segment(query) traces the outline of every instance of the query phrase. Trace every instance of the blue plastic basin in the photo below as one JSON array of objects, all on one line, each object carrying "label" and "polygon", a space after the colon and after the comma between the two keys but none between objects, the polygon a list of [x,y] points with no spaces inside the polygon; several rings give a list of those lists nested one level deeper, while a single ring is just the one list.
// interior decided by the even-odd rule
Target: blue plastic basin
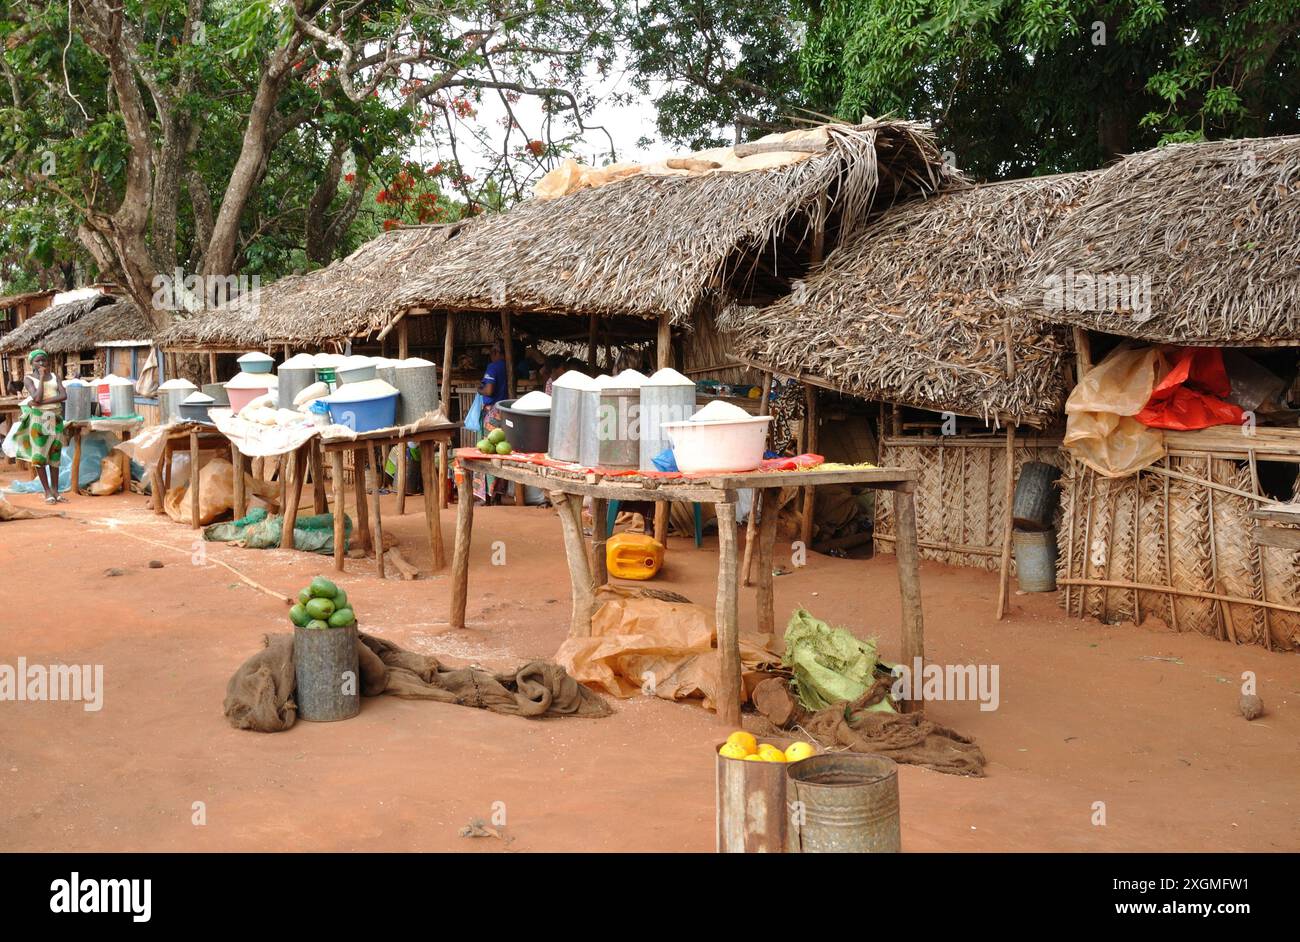
[{"label": "blue plastic basin", "polygon": [[394,393],[371,399],[329,403],[329,414],[331,423],[345,426],[358,433],[393,427],[396,422],[396,412],[399,393]]}]

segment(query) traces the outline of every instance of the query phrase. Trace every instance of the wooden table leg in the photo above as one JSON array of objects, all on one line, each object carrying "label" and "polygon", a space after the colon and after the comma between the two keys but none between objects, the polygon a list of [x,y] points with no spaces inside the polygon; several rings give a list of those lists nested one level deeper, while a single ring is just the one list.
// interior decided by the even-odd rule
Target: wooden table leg
[{"label": "wooden table leg", "polygon": [[165,492],[163,484],[163,478],[161,464],[157,464],[150,472],[150,477],[152,496],[152,502],[153,512],[158,515],[164,514],[163,500]]},{"label": "wooden table leg", "polygon": [[719,538],[719,572],[715,619],[717,628],[717,644],[720,660],[719,687],[715,699],[718,719],[727,726],[739,729],[742,694],[741,667],[738,635],[737,584],[738,561],[737,556],[736,511],[734,503],[715,503]]},{"label": "wooden table leg", "polygon": [[435,450],[430,442],[421,442],[419,448],[419,459],[423,496],[424,511],[429,532],[432,566],[433,571],[440,571],[446,564],[437,495],[435,491],[434,478],[436,474],[435,463]]},{"label": "wooden table leg", "polygon": [[172,480],[172,466],[174,459],[174,443],[172,438],[169,436],[164,442],[161,460],[164,493],[170,492]]},{"label": "wooden table leg", "polygon": [[595,608],[595,584],[589,562],[587,545],[582,533],[581,512],[582,497],[552,491],[550,498],[558,513],[562,529],[571,579],[572,603],[569,637],[590,637],[592,629],[591,623]]},{"label": "wooden table leg", "polygon": [[368,462],[365,457],[365,450],[359,448],[353,450],[353,464],[354,492],[357,519],[354,523],[354,532],[358,535],[359,545],[368,556],[371,552],[372,544],[367,503],[366,486],[366,470]]},{"label": "wooden table leg", "polygon": [[231,462],[234,468],[234,506],[233,510],[236,520],[241,519],[247,515],[247,500],[246,485],[243,472],[244,460],[243,456],[236,445],[232,442],[230,446]]},{"label": "wooden table leg", "polygon": [[383,445],[373,446],[365,449],[370,465],[368,477],[371,485],[371,505],[374,547],[377,564],[377,572],[380,579],[385,579],[386,573],[381,513],[380,479]]},{"label": "wooden table leg", "polygon": [[329,512],[328,498],[323,469],[323,461],[318,439],[312,438],[308,444],[310,469],[313,485],[313,514],[321,515]]},{"label": "wooden table leg", "polygon": [[447,509],[449,505],[448,478],[449,444],[441,441],[438,446],[438,479],[437,488],[439,509]]},{"label": "wooden table leg", "polygon": [[305,457],[302,447],[288,455],[285,470],[285,476],[288,481],[287,494],[287,503],[283,511],[281,548],[295,549],[293,533],[296,525],[305,471]]},{"label": "wooden table leg", "polygon": [[[131,480],[131,461],[129,455],[124,451],[115,449],[117,453],[117,459],[122,480],[121,493],[125,494],[130,493]],[[131,434],[129,429],[124,429],[122,433],[122,443],[130,440]]]},{"label": "wooden table leg", "polygon": [[655,505],[653,528],[653,537],[667,548],[670,510],[669,501],[657,501]]},{"label": "wooden table leg", "polygon": [[761,517],[758,524],[757,543],[758,572],[757,587],[757,624],[759,633],[771,633],[775,631],[774,605],[774,548],[780,511],[780,488],[767,488],[755,492],[755,502],[750,514],[758,510],[761,502]]},{"label": "wooden table leg", "polygon": [[608,499],[593,498],[593,530],[591,543],[593,572],[596,586],[605,585],[609,580],[606,551],[607,541],[606,535],[607,531]]},{"label": "wooden table leg", "polygon": [[345,516],[345,496],[343,456],[341,451],[334,451],[330,455],[334,500],[334,563],[336,571],[343,572],[345,567],[346,545]]},{"label": "wooden table leg", "polygon": [[73,456],[71,472],[71,489],[75,495],[82,496],[82,491],[80,485],[80,472],[82,457],[82,436],[79,429],[73,429],[71,433],[73,441]]},{"label": "wooden table leg", "polygon": [[452,569],[452,586],[450,624],[451,629],[464,629],[468,582],[469,554],[471,541],[474,505],[473,486],[473,472],[465,467],[460,473],[460,479],[457,483],[458,493],[458,503]]},{"label": "wooden table leg", "polygon": [[198,529],[200,525],[200,502],[199,443],[197,431],[191,431],[189,435],[190,455],[190,499],[191,525],[192,529]]},{"label": "wooden table leg", "polygon": [[[919,575],[919,550],[917,540],[914,498],[910,485],[903,485],[894,490],[894,510],[896,543],[895,550],[899,576],[902,608],[901,662],[915,672],[916,663],[924,660],[923,619]],[[904,713],[922,710],[921,700],[916,699],[902,703]]]},{"label": "wooden table leg", "polygon": [[396,464],[396,482],[395,480],[397,512],[399,516],[405,514],[408,448],[406,442],[399,442]]}]

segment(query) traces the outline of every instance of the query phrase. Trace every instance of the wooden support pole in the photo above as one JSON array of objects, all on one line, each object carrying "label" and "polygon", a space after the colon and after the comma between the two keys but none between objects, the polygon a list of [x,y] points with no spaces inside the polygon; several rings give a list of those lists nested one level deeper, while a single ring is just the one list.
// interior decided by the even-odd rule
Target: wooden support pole
[{"label": "wooden support pole", "polygon": [[[607,538],[607,518],[609,502],[603,498],[593,498],[593,530],[591,544],[592,550],[591,554],[596,586],[604,585],[609,581],[606,552]],[[516,483],[516,488],[522,488],[522,484]]]},{"label": "wooden support pole", "polygon": [[[662,311],[658,319],[656,345],[657,369],[665,369],[671,367],[673,362],[672,335],[670,315]],[[653,529],[654,538],[667,548],[669,524],[669,502],[659,500],[655,505]]]},{"label": "wooden support pole", "polygon": [[369,471],[368,476],[371,487],[371,512],[373,520],[373,546],[377,564],[377,574],[382,581],[386,576],[379,480],[381,462],[378,456],[382,449],[382,444],[366,447],[365,454],[369,461]]},{"label": "wooden support pole", "polygon": [[742,689],[737,607],[738,577],[736,510],[734,503],[720,502],[715,505],[719,537],[719,569],[715,621],[717,628],[717,644],[720,661],[719,684],[716,699],[717,717],[723,724],[733,728],[739,728],[740,722]]},{"label": "wooden support pole", "polygon": [[[919,551],[917,540],[915,506],[912,484],[894,489],[895,544],[896,560],[899,575],[902,616],[901,661],[910,668],[919,660],[924,663],[924,643],[923,614],[919,576]],[[903,712],[912,712],[920,709],[920,701],[904,701]]]},{"label": "wooden support pole", "polygon": [[367,556],[372,553],[372,544],[367,503],[366,470],[368,462],[366,456],[367,449],[358,448],[352,450],[353,462],[354,494],[357,518],[354,529],[359,536],[359,544]]},{"label": "wooden support pole", "polygon": [[597,365],[597,344],[598,316],[595,314],[590,314],[589,319],[587,363],[588,372],[594,375]]},{"label": "wooden support pole", "polygon": [[[760,501],[760,493],[755,490],[749,516],[747,520],[746,535],[742,567],[743,585],[748,587],[753,585],[752,563],[753,559],[753,545],[756,538],[758,509]],[[759,411],[760,416],[769,414],[770,406],[769,400],[773,381],[773,373],[763,373],[762,394]],[[769,422],[768,438],[770,443],[771,430]]]},{"label": "wooden support pole", "polygon": [[398,358],[405,359],[409,357],[409,325],[407,317],[403,316],[399,322],[398,327]]},{"label": "wooden support pole", "polygon": [[208,355],[209,381],[214,384],[218,382],[217,357],[216,352],[210,352]]},{"label": "wooden support pole", "polygon": [[326,514],[329,510],[327,492],[324,476],[322,456],[318,439],[313,439],[308,442],[310,469],[313,485],[313,513],[317,515]]},{"label": "wooden support pole", "polygon": [[560,492],[551,492],[550,498],[559,518],[562,530],[571,580],[572,605],[569,637],[589,637],[591,633],[591,622],[595,607],[595,585],[590,566],[587,547],[583,538],[581,522],[581,497]]},{"label": "wooden support pole", "polygon": [[[758,510],[761,496],[762,520],[758,530],[758,542],[757,621],[759,634],[775,632],[774,597],[774,551],[780,507],[781,488],[766,488],[755,492],[755,504],[751,512],[751,522]],[[750,547],[746,545],[747,554]]]},{"label": "wooden support pole", "polygon": [[435,453],[432,444],[426,441],[420,443],[420,465],[424,510],[429,534],[431,554],[431,566],[434,571],[440,571],[446,564],[438,500],[438,495],[435,490]]},{"label": "wooden support pole", "polygon": [[190,454],[190,499],[191,525],[192,529],[198,529],[200,525],[200,498],[199,443],[197,431],[192,430],[189,434]]},{"label": "wooden support pole", "polygon": [[343,455],[341,451],[335,451],[330,453],[332,483],[334,495],[334,562],[336,571],[343,572],[345,567],[346,546],[345,515],[345,493]]},{"label": "wooden support pole", "polygon": [[445,413],[450,417],[450,406],[452,365],[454,354],[454,338],[455,316],[449,313],[446,317],[443,356],[443,360],[440,366],[442,371],[441,376],[440,402]]},{"label": "wooden support pole", "polygon": [[1006,433],[1006,476],[1003,538],[1000,571],[997,610],[996,614],[998,621],[1002,619],[1006,611],[1009,587],[1013,524],[1013,509],[1015,478],[1015,443],[1016,425],[1008,423]]},{"label": "wooden support pole", "polygon": [[246,485],[243,472],[244,458],[236,445],[232,442],[230,446],[231,460],[234,470],[234,506],[233,511],[236,519],[242,519],[247,513],[247,504]]},{"label": "wooden support pole", "polygon": [[446,442],[439,442],[438,448],[437,488],[438,502],[439,509],[445,509],[449,506],[448,481],[449,446]]},{"label": "wooden support pole", "polygon": [[451,608],[449,618],[451,630],[464,629],[467,598],[469,559],[472,531],[474,505],[473,484],[473,472],[466,466],[460,471],[457,483],[458,494],[457,517],[453,552]]},{"label": "wooden support pole", "polygon": [[[818,446],[817,390],[812,385],[804,385],[805,401],[806,452],[815,453]],[[806,553],[811,543],[814,523],[816,488],[806,486],[803,490],[803,509],[800,538]]]},{"label": "wooden support pole", "polygon": [[395,464],[395,483],[397,512],[399,516],[404,515],[405,511],[408,470],[407,466],[408,458],[408,447],[406,443],[398,441],[398,452]]},{"label": "wooden support pole", "polygon": [[510,399],[514,399],[515,379],[514,346],[510,311],[502,311],[500,315],[502,335],[502,347],[506,365],[507,379],[506,396]]},{"label": "wooden support pole", "polygon": [[293,533],[296,525],[305,471],[305,457],[303,453],[303,445],[296,451],[289,453],[284,474],[288,482],[286,504],[282,509],[282,525],[281,548],[294,549],[294,540]]},{"label": "wooden support pole", "polygon": [[[73,455],[71,473],[71,491],[78,496],[82,495],[80,483],[80,471],[82,460],[82,436],[79,428],[72,431],[73,449]],[[17,422],[16,416],[13,421]]]}]

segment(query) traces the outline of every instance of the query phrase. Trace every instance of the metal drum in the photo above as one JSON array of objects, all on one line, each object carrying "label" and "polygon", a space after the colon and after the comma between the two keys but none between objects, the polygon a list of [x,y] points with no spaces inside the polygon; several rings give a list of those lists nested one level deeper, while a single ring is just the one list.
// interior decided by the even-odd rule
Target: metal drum
[{"label": "metal drum", "polygon": [[158,393],[161,423],[166,424],[176,421],[179,417],[179,405],[198,388],[191,382],[182,378],[178,378],[167,381],[160,386]]},{"label": "metal drum", "polygon": [[1056,568],[1057,554],[1056,531],[1052,529],[1041,531],[1029,531],[1017,529],[1013,532],[1013,543],[1016,565],[1017,580],[1020,590],[1026,592],[1052,592],[1056,590]]},{"label": "metal drum", "polygon": [[640,467],[640,436],[641,388],[646,378],[636,370],[627,370],[614,377],[600,390],[595,424],[598,450],[598,466],[604,468],[636,469]]},{"label": "metal drum", "polygon": [[595,384],[592,378],[570,369],[553,381],[551,393],[552,397],[551,418],[548,437],[548,456],[558,461],[579,462],[581,453],[583,395]]},{"label": "metal drum", "polygon": [[896,853],[901,851],[901,837],[897,767],[893,761],[881,756],[843,752],[817,755],[788,766],[787,783],[788,820],[787,851],[797,853]]},{"label": "metal drum", "polygon": [[394,370],[395,380],[393,384],[399,391],[397,422],[399,426],[411,425],[428,413],[438,411],[440,400],[437,366],[432,362],[421,358],[412,357],[397,361]]},{"label": "metal drum", "polygon": [[687,421],[696,412],[696,387],[694,381],[669,367],[658,371],[646,380],[641,388],[640,407],[640,471],[655,471],[653,458],[673,445],[661,428],[662,422]]},{"label": "metal drum", "polygon": [[228,408],[230,404],[224,381],[221,383],[213,383],[203,384],[201,388],[202,393],[211,398],[213,407],[224,408]]},{"label": "metal drum", "polygon": [[315,629],[296,627],[294,633],[295,698],[298,718],[306,721],[329,722],[352,718],[360,712],[359,683],[348,684],[342,681],[348,677],[359,678],[357,646],[358,640],[356,625],[341,628]]},{"label": "metal drum", "polygon": [[66,421],[83,421],[91,418],[92,406],[95,396],[95,391],[93,387],[78,379],[70,379],[64,385],[67,397],[64,407],[64,417]]},{"label": "metal drum", "polygon": [[135,415],[135,386],[132,381],[118,377],[108,377],[110,414],[113,417],[122,417]]},{"label": "metal drum", "polygon": [[594,468],[600,463],[600,445],[598,436],[597,419],[599,413],[601,392],[604,385],[612,381],[610,376],[604,374],[594,379],[591,387],[580,391],[579,430],[579,464],[587,468]]},{"label": "metal drum", "polygon": [[281,363],[276,371],[278,379],[277,405],[281,408],[293,408],[294,399],[305,389],[316,382],[316,371],[314,359],[310,354],[298,354]]}]

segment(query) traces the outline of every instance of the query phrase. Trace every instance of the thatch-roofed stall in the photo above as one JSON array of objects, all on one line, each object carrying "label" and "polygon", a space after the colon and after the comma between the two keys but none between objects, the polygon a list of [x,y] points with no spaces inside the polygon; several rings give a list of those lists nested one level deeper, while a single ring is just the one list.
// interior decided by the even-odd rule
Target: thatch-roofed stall
[{"label": "thatch-roofed stall", "polygon": [[[31,317],[48,308],[51,304],[57,292],[51,289],[23,292],[0,296],[0,341]],[[8,390],[12,382],[20,379],[25,374],[21,356],[13,353],[7,354],[0,353],[0,395],[4,395]]]},{"label": "thatch-roofed stall", "polygon": [[51,333],[42,340],[42,346],[49,354],[63,357],[66,371],[72,373],[71,364],[77,363],[76,375],[104,375],[111,373],[131,377],[137,376],[154,346],[154,326],[133,302],[125,299],[110,299],[110,303],[99,305],[82,317]]},{"label": "thatch-roofed stall", "polygon": [[[916,498],[918,535],[923,556],[947,563],[999,569],[1008,531],[1007,472],[1033,460],[1055,462],[1060,437],[1052,434],[1065,397],[1071,350],[1066,333],[1025,316],[1011,303],[1025,266],[1048,232],[1077,208],[1096,175],[1081,173],[953,189],[888,211],[839,248],[786,298],[761,310],[734,310],[723,323],[732,330],[737,354],[743,361],[836,392],[895,406],[894,420],[880,420],[880,463],[911,468],[920,474]],[[875,539],[878,550],[893,551],[893,520],[888,502],[877,502]],[[899,405],[942,415],[910,422],[929,434],[904,434]],[[1010,444],[990,430],[1004,423],[1038,430]]]},{"label": "thatch-roofed stall", "polygon": [[[26,319],[24,323],[0,339],[0,355],[22,358],[32,349],[41,348],[47,339],[56,332],[75,324],[99,307],[111,303],[114,299],[106,294],[98,292],[87,296],[53,305]],[[61,373],[65,372],[66,353],[59,353],[46,349],[52,358],[52,367]],[[18,378],[25,374],[25,366],[13,375]]]},{"label": "thatch-roofed stall", "polygon": [[[1127,157],[1099,175],[1081,208],[1053,231],[1027,270],[1019,295],[1026,313],[1073,328],[1082,372],[1119,341],[1237,348],[1287,378],[1295,376],[1300,344],[1300,136],[1175,145]],[[1292,416],[1283,427],[1214,427],[1200,431],[1164,433],[1168,456],[1128,477],[1106,477],[1064,452],[1058,574],[1062,603],[1070,614],[1117,622],[1157,616],[1173,629],[1275,649],[1300,650],[1300,538],[1293,524],[1258,518],[1272,501],[1300,500],[1300,433]]]}]

